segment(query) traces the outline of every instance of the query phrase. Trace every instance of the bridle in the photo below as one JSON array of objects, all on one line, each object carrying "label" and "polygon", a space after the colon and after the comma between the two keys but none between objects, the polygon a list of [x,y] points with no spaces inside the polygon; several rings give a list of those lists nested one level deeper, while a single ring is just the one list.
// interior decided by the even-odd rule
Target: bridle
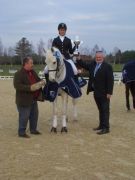
[{"label": "bridle", "polygon": [[58,52],[57,51],[53,53],[54,54],[52,55],[56,57],[56,61],[57,65],[56,69],[50,69],[49,68],[48,73],[51,72],[56,72],[56,75],[54,76],[57,76],[57,72],[58,74],[60,67],[59,69],[60,65],[60,56]]}]

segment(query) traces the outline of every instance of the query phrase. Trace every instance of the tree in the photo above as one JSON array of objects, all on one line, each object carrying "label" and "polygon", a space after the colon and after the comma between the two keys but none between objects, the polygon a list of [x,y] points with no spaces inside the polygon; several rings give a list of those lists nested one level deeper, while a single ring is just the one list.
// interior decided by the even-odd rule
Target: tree
[{"label": "tree", "polygon": [[101,50],[105,56],[107,54],[105,49],[102,47]]},{"label": "tree", "polygon": [[8,56],[7,48],[4,48],[3,54],[5,58],[6,57]]},{"label": "tree", "polygon": [[53,39],[51,37],[50,39],[48,39],[47,47],[49,50],[52,46]]},{"label": "tree", "polygon": [[85,55],[89,56],[91,53],[91,51],[89,47],[87,46],[81,46],[79,49],[81,55]]},{"label": "tree", "polygon": [[[119,54],[120,56],[121,52],[119,48],[118,47],[114,47],[112,54],[114,58],[113,65],[115,65],[117,61],[117,57],[119,56],[120,58]],[[120,59],[119,60],[120,62]]]},{"label": "tree", "polygon": [[121,58],[122,54],[120,48],[116,55],[116,60],[118,63],[119,65],[121,61]]},{"label": "tree", "polygon": [[45,44],[41,38],[38,45],[37,44],[38,48],[37,46],[38,50],[38,54],[40,59],[39,61],[39,65],[41,63],[42,64],[43,63],[43,59],[44,53]]},{"label": "tree", "polygon": [[23,62],[23,58],[27,56],[32,54],[32,46],[29,42],[24,36],[18,43],[17,42],[16,49],[15,50],[17,55],[21,58],[21,65]]},{"label": "tree", "polygon": [[122,63],[127,63],[128,61],[135,60],[135,51],[133,50],[129,51],[126,51],[122,53],[122,61],[121,59]]},{"label": "tree", "polygon": [[91,51],[91,55],[93,58],[98,50],[99,52],[99,46],[96,44]]},{"label": "tree", "polygon": [[9,46],[8,51],[7,53],[10,60],[11,67],[13,64],[12,60],[13,58],[13,57],[15,54],[14,48],[10,47]]},{"label": "tree", "polygon": [[3,48],[4,50],[3,45],[1,39],[0,40],[0,56],[3,56]]}]

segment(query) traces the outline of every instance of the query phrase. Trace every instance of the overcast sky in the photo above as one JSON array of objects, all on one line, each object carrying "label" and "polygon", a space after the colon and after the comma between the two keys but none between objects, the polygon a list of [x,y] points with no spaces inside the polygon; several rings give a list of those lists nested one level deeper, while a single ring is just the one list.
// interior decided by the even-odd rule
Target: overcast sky
[{"label": "overcast sky", "polygon": [[31,42],[35,45],[42,39],[46,42],[51,38],[57,37],[57,27],[60,22],[64,22],[68,25],[67,36],[74,40],[75,35],[79,35],[80,39],[84,41],[83,46],[89,46],[91,49],[96,43],[100,47],[104,47],[108,51],[112,52],[114,47],[119,47],[122,51],[127,50],[135,50],[135,0],[70,0],[0,0],[0,37],[4,46],[12,46],[16,44],[22,37],[25,37]]}]

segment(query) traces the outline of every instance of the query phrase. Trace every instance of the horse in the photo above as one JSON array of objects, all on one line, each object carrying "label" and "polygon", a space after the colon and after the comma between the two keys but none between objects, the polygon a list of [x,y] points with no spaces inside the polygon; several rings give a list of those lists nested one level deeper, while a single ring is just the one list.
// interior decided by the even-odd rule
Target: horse
[{"label": "horse", "polygon": [[133,108],[135,109],[135,60],[132,61],[130,61],[124,65],[122,72],[122,80],[125,85],[125,89],[126,103],[127,110],[130,110],[130,107],[129,96],[131,92],[133,104]]},{"label": "horse", "polygon": [[79,85],[75,79],[74,78],[74,73],[72,67],[72,66],[68,61],[64,60],[64,58],[60,51],[57,48],[53,47],[52,48],[47,50],[45,54],[46,58],[45,62],[47,65],[49,77],[49,80],[45,87],[44,93],[47,100],[49,99],[52,103],[53,101],[53,120],[52,125],[51,132],[57,133],[57,100],[59,92],[60,91],[61,91],[62,103],[62,124],[61,133],[65,132],[66,133],[68,132],[67,123],[66,118],[67,120],[67,112],[68,96],[69,94],[72,98],[73,106],[73,115],[74,121],[77,121],[77,100],[82,94]]}]

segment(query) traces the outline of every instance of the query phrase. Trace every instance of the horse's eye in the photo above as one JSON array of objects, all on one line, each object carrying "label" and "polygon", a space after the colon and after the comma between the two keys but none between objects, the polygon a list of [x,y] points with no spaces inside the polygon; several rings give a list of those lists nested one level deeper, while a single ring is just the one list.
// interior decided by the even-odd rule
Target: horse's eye
[{"label": "horse's eye", "polygon": [[56,64],[56,61],[54,61],[53,64]]}]

